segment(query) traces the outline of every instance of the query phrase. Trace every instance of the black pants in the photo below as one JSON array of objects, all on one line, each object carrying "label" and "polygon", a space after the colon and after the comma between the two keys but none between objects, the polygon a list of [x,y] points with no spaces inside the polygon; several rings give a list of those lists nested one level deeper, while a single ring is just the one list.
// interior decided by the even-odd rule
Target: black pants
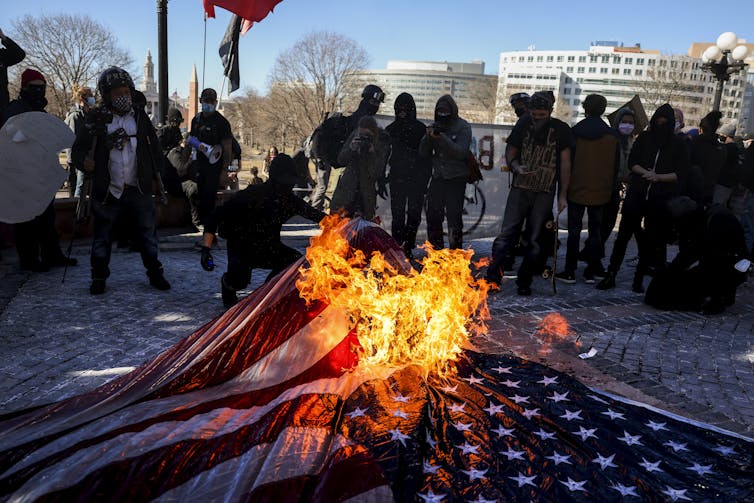
[{"label": "black pants", "polygon": [[603,210],[602,221],[600,229],[600,234],[603,246],[603,248],[615,226],[619,212],[621,199],[619,190],[615,189],[611,195],[611,198],[609,202],[603,206]]},{"label": "black pants", "polygon": [[257,243],[233,238],[228,238],[227,243],[228,269],[223,278],[223,284],[234,290],[240,290],[244,288],[250,283],[252,270],[256,268],[271,270],[264,282],[267,282],[302,256],[299,252],[281,243],[275,248],[271,250],[265,250],[264,254],[259,252]]},{"label": "black pants", "polygon": [[577,269],[581,232],[584,212],[586,211],[588,215],[588,235],[585,247],[588,265],[593,268],[601,270],[600,260],[604,254],[603,243],[601,239],[601,230],[603,206],[586,206],[568,201],[568,234],[565,270],[572,273]]},{"label": "black pants", "polygon": [[465,179],[458,179],[448,180],[436,178],[431,181],[429,188],[426,213],[428,241],[436,249],[444,248],[443,227],[443,220],[447,217],[448,235],[448,244],[450,249],[462,249],[463,239],[462,231],[463,227],[463,208],[466,183]]},{"label": "black pants", "polygon": [[162,265],[158,259],[158,248],[155,219],[155,210],[151,195],[141,194],[137,188],[127,187],[119,200],[115,199],[110,193],[104,203],[94,200],[92,204],[92,212],[94,219],[94,240],[92,246],[91,257],[92,279],[107,279],[110,274],[109,264],[111,256],[113,237],[113,226],[121,215],[138,229],[138,246],[144,266],[147,270],[147,275],[151,277],[162,274]]},{"label": "black pants", "polygon": [[[644,233],[641,225],[642,221],[642,216],[641,212],[625,211],[622,214],[617,236],[614,242],[609,264],[609,271],[617,274],[623,262],[628,245],[632,236],[636,239],[639,250],[640,260],[641,261],[644,242]],[[641,264],[642,269],[645,264]]]},{"label": "black pants", "polygon": [[29,221],[14,224],[14,230],[17,250],[21,267],[26,268],[38,261],[49,264],[57,262],[63,257],[55,224],[56,217],[53,199],[42,214]]},{"label": "black pants", "polygon": [[182,190],[188,201],[192,224],[197,228],[199,228],[201,224],[199,209],[199,205],[198,184],[192,180],[186,180],[181,183]]},{"label": "black pants", "polygon": [[198,208],[199,218],[202,224],[206,224],[206,219],[210,213],[214,210],[216,203],[217,192],[219,185],[219,179],[222,167],[220,162],[213,164],[202,164],[198,166],[198,175],[197,179],[198,191]]},{"label": "black pants", "polygon": [[405,248],[411,250],[416,246],[416,236],[421,220],[421,212],[424,199],[425,185],[408,181],[390,181],[390,188],[392,227],[392,237]]}]

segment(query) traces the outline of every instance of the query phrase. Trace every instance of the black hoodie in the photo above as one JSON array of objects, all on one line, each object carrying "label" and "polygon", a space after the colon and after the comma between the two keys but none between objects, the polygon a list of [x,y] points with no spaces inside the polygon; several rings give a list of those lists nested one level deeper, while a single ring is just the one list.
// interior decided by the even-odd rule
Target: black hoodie
[{"label": "black hoodie", "polygon": [[465,120],[459,117],[458,107],[451,95],[445,95],[439,98],[435,107],[436,111],[443,104],[449,107],[451,111],[451,115],[439,138],[431,138],[425,134],[420,144],[420,155],[427,157],[431,156],[433,168],[432,178],[439,178],[447,180],[453,180],[466,179],[470,173],[467,163],[472,135],[471,127]]},{"label": "black hoodie", "polygon": [[[409,94],[404,92],[396,98],[394,106],[396,113],[396,119],[384,129],[390,135],[392,150],[389,162],[390,166],[389,183],[403,183],[407,182],[426,185],[431,173],[431,160],[420,156],[418,151],[420,142],[426,131],[424,124],[416,119],[416,109],[413,97]],[[398,109],[409,109],[406,118],[402,119],[398,117]]]}]

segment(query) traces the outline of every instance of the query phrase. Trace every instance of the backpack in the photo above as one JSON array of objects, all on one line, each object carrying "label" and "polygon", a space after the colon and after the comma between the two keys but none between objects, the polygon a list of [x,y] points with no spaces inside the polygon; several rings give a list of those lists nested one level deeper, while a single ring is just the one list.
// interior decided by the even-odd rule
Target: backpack
[{"label": "backpack", "polygon": [[314,131],[311,136],[310,153],[311,158],[324,160],[333,167],[340,167],[337,158],[347,138],[350,133],[347,118],[340,113],[338,112],[332,114],[319,125]]}]

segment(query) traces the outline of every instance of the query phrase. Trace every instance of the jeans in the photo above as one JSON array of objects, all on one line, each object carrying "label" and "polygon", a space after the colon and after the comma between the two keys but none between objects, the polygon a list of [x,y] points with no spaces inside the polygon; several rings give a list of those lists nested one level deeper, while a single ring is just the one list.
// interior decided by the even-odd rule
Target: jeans
[{"label": "jeans", "polygon": [[324,198],[329,182],[331,171],[331,167],[325,160],[315,159],[316,169],[316,185],[311,196],[311,206],[317,209],[322,210],[324,206]]},{"label": "jeans", "polygon": [[141,194],[137,188],[127,186],[120,199],[116,199],[109,193],[104,203],[93,199],[92,204],[92,212],[94,219],[94,240],[92,245],[91,256],[92,279],[107,279],[110,274],[109,264],[111,256],[114,222],[122,215],[136,226],[139,240],[139,251],[148,276],[152,277],[162,274],[162,265],[158,259],[158,245],[157,241],[154,204],[151,195]]},{"label": "jeans", "polygon": [[198,229],[201,225],[201,221],[199,211],[199,204],[198,187],[197,183],[191,180],[186,180],[181,183],[182,190],[187,199],[188,200],[192,224]]},{"label": "jeans", "polygon": [[510,255],[519,240],[524,221],[528,221],[527,225],[530,230],[529,245],[519,269],[517,284],[523,287],[530,287],[538,258],[540,254],[540,235],[545,224],[552,211],[554,192],[535,192],[516,187],[512,187],[507,200],[505,210],[501,232],[494,240],[492,248],[492,260],[487,271],[487,278],[491,281],[499,282],[502,274],[502,268],[506,256]]},{"label": "jeans", "polygon": [[444,247],[443,228],[443,221],[447,216],[448,236],[449,249],[462,249],[463,209],[466,183],[465,179],[457,179],[447,180],[439,178],[434,178],[429,185],[426,214],[428,241],[436,250]]},{"label": "jeans", "polygon": [[602,270],[600,261],[604,253],[603,243],[601,237],[602,218],[604,206],[587,206],[568,201],[568,235],[565,271],[573,273],[577,268],[583,217],[585,209],[588,215],[588,235],[585,246],[587,257],[588,266],[595,270]]}]

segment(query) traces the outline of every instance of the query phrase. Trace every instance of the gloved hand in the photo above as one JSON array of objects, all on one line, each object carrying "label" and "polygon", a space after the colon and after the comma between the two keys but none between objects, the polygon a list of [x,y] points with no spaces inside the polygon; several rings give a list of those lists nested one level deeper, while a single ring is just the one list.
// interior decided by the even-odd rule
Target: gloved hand
[{"label": "gloved hand", "polygon": [[212,254],[211,253],[210,248],[206,246],[201,246],[201,265],[204,270],[210,272],[214,270],[215,266]]},{"label": "gloved hand", "polygon": [[387,187],[387,183],[385,179],[383,178],[382,178],[377,181],[377,195],[384,200],[386,200],[388,195]]}]

